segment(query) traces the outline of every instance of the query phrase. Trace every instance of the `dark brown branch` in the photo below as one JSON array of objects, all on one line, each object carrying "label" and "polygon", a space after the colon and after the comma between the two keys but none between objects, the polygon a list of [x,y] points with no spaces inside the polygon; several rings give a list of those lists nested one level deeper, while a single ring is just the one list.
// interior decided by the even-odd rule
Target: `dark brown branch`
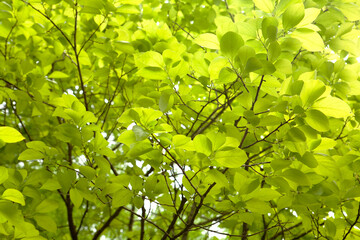
[{"label": "dark brown branch", "polygon": [[25,133],[30,141],[32,141],[32,138],[30,134],[24,124],[22,120],[18,114],[16,108],[16,106],[14,106],[11,99],[10,98],[10,103],[13,111],[15,115],[19,121],[21,125],[25,132]]},{"label": "dark brown branch", "polygon": [[176,213],[176,214],[173,215],[173,218],[166,232],[167,233],[163,235],[162,240],[166,240],[167,237],[173,229],[176,223],[176,222],[180,215],[183,210],[184,206],[187,201],[187,200],[184,196],[181,201],[180,205]]},{"label": "dark brown branch", "polygon": [[343,240],[345,240],[347,237],[351,232],[353,227],[357,224],[360,217],[360,203],[359,203],[357,216],[356,217],[355,221],[351,225],[349,229],[346,233],[343,238]]},{"label": "dark brown branch", "polygon": [[[145,226],[146,214],[146,210],[144,206],[142,206],[141,210],[142,218],[140,220],[140,240],[143,240],[144,239],[145,231]],[[143,198],[144,200],[144,197]]]},{"label": "dark brown branch", "polygon": [[203,195],[200,196],[200,201],[198,205],[197,205],[193,215],[190,220],[188,225],[179,233],[172,238],[173,239],[175,239],[188,232],[193,225],[194,225],[194,220],[195,222],[196,217],[200,210],[203,205],[204,201],[206,197],[214,186],[217,184],[215,182],[211,184]]},{"label": "dark brown branch", "polygon": [[77,230],[77,234],[78,234],[81,228],[86,215],[88,213],[89,205],[89,201],[86,201],[86,206],[80,222]]},{"label": "dark brown branch", "polygon": [[[161,231],[166,234],[166,231],[159,226],[155,223],[150,220],[146,219],[148,218],[142,218],[144,217],[131,210],[125,207],[123,207],[123,209],[129,212],[133,213],[133,214],[141,219],[143,219],[147,222],[151,224]],[[169,235],[168,237],[170,237]],[[94,238],[93,240],[95,240]]]},{"label": "dark brown branch", "polygon": [[111,223],[120,213],[123,208],[124,207],[120,207],[116,209],[116,210],[103,225],[101,228],[96,231],[92,239],[93,240],[97,240],[106,229],[107,228],[109,227]]},{"label": "dark brown branch", "polygon": [[[131,208],[132,212],[131,211],[129,221],[128,225],[128,229],[130,233],[131,232],[133,228],[134,218],[134,216],[133,211],[135,210],[135,206],[133,204]],[[131,240],[129,237],[128,240]]]},{"label": "dark brown branch", "polygon": [[295,119],[293,118],[295,117],[291,118],[284,122],[280,124],[277,128],[272,131],[267,135],[263,138],[254,142],[253,143],[248,145],[242,148],[244,149],[248,148],[260,142],[264,141],[274,133],[279,130],[282,126],[288,123],[292,120]]},{"label": "dark brown branch", "polygon": [[284,233],[302,225],[302,222],[300,222],[288,228],[284,229],[281,231],[277,233],[270,238],[269,239],[269,240],[273,240],[277,239],[277,237],[284,235]]},{"label": "dark brown branch", "polygon": [[68,225],[70,233],[72,240],[76,240],[78,239],[77,230],[74,222],[73,215],[73,205],[70,198],[70,194],[69,191],[66,195],[65,202],[67,211],[67,215]]},{"label": "dark brown branch", "polygon": [[23,0],[20,0],[30,6],[32,8],[39,13],[44,17],[49,20],[56,29],[63,35],[66,40],[70,45],[73,49],[74,47],[72,43],[68,37],[66,35],[57,25],[58,24],[55,24],[50,17],[43,13],[32,5],[32,4],[27,2]]},{"label": "dark brown branch", "polygon": [[5,40],[5,44],[4,55],[5,61],[7,58],[7,50],[9,39],[11,35],[12,32],[17,24],[18,21],[17,18],[14,24],[11,28]]}]

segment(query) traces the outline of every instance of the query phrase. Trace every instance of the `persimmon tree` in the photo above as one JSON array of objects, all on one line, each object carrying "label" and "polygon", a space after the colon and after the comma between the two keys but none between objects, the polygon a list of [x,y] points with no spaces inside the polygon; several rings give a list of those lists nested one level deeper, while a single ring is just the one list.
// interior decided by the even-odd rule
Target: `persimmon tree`
[{"label": "persimmon tree", "polygon": [[0,4],[0,165],[0,239],[7,239],[238,239],[360,239],[360,118],[359,45],[360,2],[350,0],[65,0],[3,0]]}]

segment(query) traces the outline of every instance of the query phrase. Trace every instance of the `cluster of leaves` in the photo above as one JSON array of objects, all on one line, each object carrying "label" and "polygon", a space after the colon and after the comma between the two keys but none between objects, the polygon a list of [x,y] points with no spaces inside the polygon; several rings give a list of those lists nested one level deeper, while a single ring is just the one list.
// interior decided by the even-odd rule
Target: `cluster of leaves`
[{"label": "cluster of leaves", "polygon": [[356,58],[360,53],[360,32],[358,28],[360,17],[360,2],[351,0],[121,0],[3,0],[0,4],[0,159],[0,239],[99,239],[102,235],[110,239],[209,239],[211,234],[233,239],[347,239],[360,237],[360,216],[360,99],[359,64]]}]

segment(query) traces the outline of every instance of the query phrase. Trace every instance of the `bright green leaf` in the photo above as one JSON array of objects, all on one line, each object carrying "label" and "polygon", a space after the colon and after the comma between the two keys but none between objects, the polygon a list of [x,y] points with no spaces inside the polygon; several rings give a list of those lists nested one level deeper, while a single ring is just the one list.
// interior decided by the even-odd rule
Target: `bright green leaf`
[{"label": "bright green leaf", "polygon": [[17,130],[11,127],[1,126],[0,129],[0,140],[1,140],[6,143],[15,143],[21,141],[25,139]]},{"label": "bright green leaf", "polygon": [[24,206],[25,204],[25,200],[23,194],[19,191],[15,189],[9,188],[4,191],[2,195],[2,199],[5,199],[13,202],[18,203]]}]

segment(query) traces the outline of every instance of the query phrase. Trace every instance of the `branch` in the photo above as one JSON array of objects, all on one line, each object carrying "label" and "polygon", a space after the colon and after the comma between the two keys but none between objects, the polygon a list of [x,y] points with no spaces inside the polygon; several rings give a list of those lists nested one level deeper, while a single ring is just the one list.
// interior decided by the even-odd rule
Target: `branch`
[{"label": "branch", "polygon": [[81,219],[80,223],[77,230],[77,234],[78,234],[82,226],[84,220],[89,208],[89,201],[86,201],[86,207]]},{"label": "branch", "polygon": [[16,108],[13,104],[11,99],[10,98],[10,103],[15,115],[19,121],[21,125],[24,130],[26,135],[27,135],[29,140],[32,141],[32,138],[24,124],[17,112]]},{"label": "branch", "polygon": [[[144,206],[144,204],[141,209],[142,211],[141,210],[142,216],[141,214],[142,218],[140,220],[140,226],[141,224],[140,231],[140,240],[143,240],[144,239],[145,231],[145,226],[146,214],[146,210]],[[143,199],[144,201],[144,196]]]},{"label": "branch", "polygon": [[72,240],[78,240],[78,235],[76,227],[74,223],[73,214],[73,205],[71,202],[70,195],[69,191],[66,196],[65,201],[67,211],[67,215],[68,225],[70,233]]},{"label": "branch", "polygon": [[[167,234],[168,237],[170,237],[166,232],[165,230],[164,230],[156,224],[150,220],[146,219],[148,218],[142,218],[144,217],[131,210],[125,207],[121,207],[125,210],[132,213],[136,216],[140,218],[140,219],[144,219],[147,222],[151,224],[164,233]],[[95,240],[94,238],[93,240]]]},{"label": "branch", "polygon": [[93,240],[97,240],[106,228],[108,228],[113,220],[119,215],[122,209],[125,209],[122,207],[117,208],[116,210],[109,218],[104,224],[101,228],[96,231],[92,239]]},{"label": "branch", "polygon": [[52,20],[52,19],[45,14],[43,13],[32,5],[31,3],[24,1],[26,0],[20,0],[30,6],[32,8],[39,13],[44,17],[49,20],[58,31],[63,35],[66,40],[70,45],[73,49],[74,47],[71,41],[70,40],[66,35]]},{"label": "branch", "polygon": [[356,224],[358,221],[360,217],[360,203],[359,203],[357,216],[356,217],[355,221],[351,225],[349,229],[343,238],[343,240],[345,240],[352,230],[352,229]]},{"label": "branch", "polygon": [[248,145],[242,148],[244,149],[248,148],[260,142],[264,141],[274,133],[279,130],[282,126],[288,123],[295,118],[289,118],[288,120],[280,124],[277,128],[272,131],[262,139],[259,140],[254,142],[253,143]]},{"label": "branch", "polygon": [[170,233],[174,227],[176,222],[180,215],[183,210],[184,206],[187,201],[187,200],[184,196],[181,201],[180,205],[176,213],[176,214],[173,215],[173,218],[166,232],[166,234],[164,234],[161,240],[166,240],[167,237]]},{"label": "branch", "polygon": [[193,225],[196,217],[204,203],[204,201],[206,197],[214,186],[216,185],[216,182],[215,182],[211,184],[206,191],[201,197],[200,195],[200,201],[198,205],[197,205],[194,213],[190,220],[188,225],[179,233],[173,237],[174,240],[185,233],[187,233]]},{"label": "branch", "polygon": [[301,223],[303,222],[300,222],[296,224],[277,233],[270,238],[269,240],[274,240],[278,237],[283,235],[285,232],[290,231],[290,230],[295,228],[303,224]]}]

